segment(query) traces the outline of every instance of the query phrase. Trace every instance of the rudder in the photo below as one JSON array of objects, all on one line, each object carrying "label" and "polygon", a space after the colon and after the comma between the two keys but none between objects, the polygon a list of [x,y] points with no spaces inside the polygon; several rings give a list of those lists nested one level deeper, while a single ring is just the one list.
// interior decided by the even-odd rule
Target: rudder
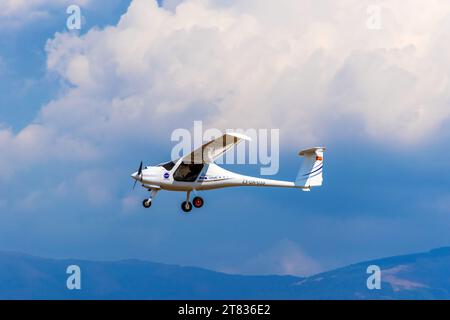
[{"label": "rudder", "polygon": [[295,185],[299,187],[303,187],[308,190],[311,187],[321,186],[323,181],[323,175],[322,177],[323,167],[323,156],[325,149],[324,147],[316,147],[300,151],[299,155],[304,156],[304,160],[295,181]]}]

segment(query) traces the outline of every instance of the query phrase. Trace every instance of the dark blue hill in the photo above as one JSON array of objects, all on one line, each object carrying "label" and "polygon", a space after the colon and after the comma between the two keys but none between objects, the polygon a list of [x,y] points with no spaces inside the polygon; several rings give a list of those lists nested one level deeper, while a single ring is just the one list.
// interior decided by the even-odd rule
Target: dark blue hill
[{"label": "dark blue hill", "polygon": [[[128,260],[109,262],[98,262],[72,259],[60,260],[41,258],[16,253],[0,252],[0,299],[450,299],[450,248],[440,248],[424,253],[393,257],[360,263],[305,278],[289,276],[249,276],[231,275],[199,268],[185,267],[135,260]],[[82,289],[70,291],[66,286],[66,267],[73,264],[78,265],[82,271]],[[382,270],[382,290],[368,290],[366,284],[367,276],[366,269],[371,264],[378,265]]]}]

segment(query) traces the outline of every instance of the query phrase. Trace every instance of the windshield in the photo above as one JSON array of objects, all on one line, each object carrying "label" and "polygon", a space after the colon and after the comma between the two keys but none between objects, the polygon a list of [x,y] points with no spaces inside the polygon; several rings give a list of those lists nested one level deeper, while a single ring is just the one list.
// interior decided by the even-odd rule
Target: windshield
[{"label": "windshield", "polygon": [[171,171],[172,169],[175,165],[175,163],[171,161],[171,162],[166,163],[161,165],[162,167],[168,171]]}]

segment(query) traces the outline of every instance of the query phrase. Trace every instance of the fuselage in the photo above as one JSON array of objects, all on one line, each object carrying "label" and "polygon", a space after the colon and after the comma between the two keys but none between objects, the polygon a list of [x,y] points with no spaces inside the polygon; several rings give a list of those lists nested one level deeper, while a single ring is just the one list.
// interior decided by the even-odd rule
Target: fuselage
[{"label": "fuselage", "polygon": [[141,182],[143,186],[149,189],[158,188],[165,190],[176,191],[208,190],[228,187],[245,186],[260,186],[275,187],[298,188],[294,182],[266,179],[238,174],[224,169],[213,163],[208,164],[188,165],[182,163],[182,159],[178,161],[160,165],[147,167],[142,170],[141,177],[135,172],[132,177]]}]

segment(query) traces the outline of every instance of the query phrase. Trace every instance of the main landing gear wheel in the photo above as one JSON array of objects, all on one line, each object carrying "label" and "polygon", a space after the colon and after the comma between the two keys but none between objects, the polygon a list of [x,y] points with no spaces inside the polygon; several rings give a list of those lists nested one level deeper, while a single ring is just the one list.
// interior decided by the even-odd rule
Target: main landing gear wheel
[{"label": "main landing gear wheel", "polygon": [[149,199],[144,199],[143,202],[143,206],[146,208],[150,208],[152,204],[152,201]]},{"label": "main landing gear wheel", "polygon": [[182,210],[187,213],[188,211],[189,213],[192,209],[192,205],[191,202],[184,201],[181,205]]},{"label": "main landing gear wheel", "polygon": [[198,196],[195,196],[193,200],[193,204],[195,208],[201,208],[203,206],[204,202],[203,198],[202,198]]}]

